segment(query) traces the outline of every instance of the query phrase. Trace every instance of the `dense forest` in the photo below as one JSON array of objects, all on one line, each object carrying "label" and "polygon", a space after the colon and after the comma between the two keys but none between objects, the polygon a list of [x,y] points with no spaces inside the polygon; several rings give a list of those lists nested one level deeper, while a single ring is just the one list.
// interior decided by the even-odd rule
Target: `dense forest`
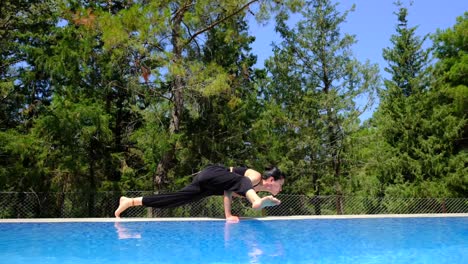
[{"label": "dense forest", "polygon": [[[453,27],[439,30],[427,36],[418,36],[408,17],[411,7],[395,3],[395,33],[389,37],[391,45],[382,49],[389,78],[382,78],[376,63],[357,61],[352,52],[357,39],[340,31],[350,10],[340,13],[338,4],[330,0],[299,1],[231,0],[170,1],[166,0],[2,0],[0,9],[0,192],[92,192],[138,190],[161,192],[177,189],[191,181],[192,175],[208,164],[243,165],[262,171],[266,166],[276,165],[288,174],[284,193],[311,195],[351,195],[367,197],[468,197],[468,11],[454,19]],[[280,36],[263,68],[256,68],[256,56],[250,47],[255,37],[248,34],[248,16],[256,16],[257,21],[273,20]],[[361,113],[377,98],[379,103],[372,117],[364,122],[360,120]],[[287,22],[291,14],[300,14],[301,20],[293,27]],[[356,104],[357,98],[368,98],[368,105]]]}]

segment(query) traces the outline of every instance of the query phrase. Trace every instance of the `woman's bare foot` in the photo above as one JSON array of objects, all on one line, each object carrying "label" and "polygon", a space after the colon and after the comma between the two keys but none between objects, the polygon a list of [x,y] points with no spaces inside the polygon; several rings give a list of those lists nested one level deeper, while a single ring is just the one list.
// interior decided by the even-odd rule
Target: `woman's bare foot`
[{"label": "woman's bare foot", "polygon": [[119,206],[115,212],[115,216],[116,218],[120,218],[120,214],[124,211],[130,207],[132,207],[134,204],[133,198],[128,198],[124,196],[121,196],[119,202]]}]

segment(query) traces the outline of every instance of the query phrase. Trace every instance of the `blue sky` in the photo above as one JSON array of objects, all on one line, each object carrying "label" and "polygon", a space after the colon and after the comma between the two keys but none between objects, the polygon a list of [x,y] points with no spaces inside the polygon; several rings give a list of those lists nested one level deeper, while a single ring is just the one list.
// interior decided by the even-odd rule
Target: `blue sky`
[{"label": "blue sky", "polygon": [[[350,9],[354,3],[356,6],[355,11],[348,14],[347,22],[342,25],[342,32],[356,35],[357,42],[353,47],[353,51],[356,58],[362,62],[368,61],[379,64],[381,76],[385,77],[384,68],[386,64],[382,57],[382,49],[391,46],[390,39],[391,35],[395,33],[397,18],[394,13],[398,8],[393,4],[395,0],[351,0],[349,1],[339,1],[338,9],[343,10]],[[464,12],[468,11],[468,0],[414,0],[411,6],[406,5],[410,1],[402,1],[409,9],[408,22],[410,27],[417,26],[418,28],[416,32],[418,36],[435,33],[437,29],[446,29],[455,26],[457,16],[462,16]],[[269,22],[267,25],[260,25],[251,18],[249,33],[256,37],[256,41],[252,44],[253,50],[252,52],[258,56],[257,67],[261,68],[265,59],[272,55],[271,44],[273,42],[279,43],[281,41],[278,35],[274,30],[274,21]],[[372,111],[364,114],[360,119],[367,119],[372,115]],[[428,46],[431,44],[429,39],[426,44]],[[293,17],[292,21],[299,19]]]}]

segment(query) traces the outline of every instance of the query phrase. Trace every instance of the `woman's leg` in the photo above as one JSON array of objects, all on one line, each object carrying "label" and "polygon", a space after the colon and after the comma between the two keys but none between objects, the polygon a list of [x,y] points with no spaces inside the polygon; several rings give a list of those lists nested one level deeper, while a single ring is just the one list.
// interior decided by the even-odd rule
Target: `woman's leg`
[{"label": "woman's leg", "polygon": [[181,190],[177,192],[164,194],[159,194],[142,197],[133,198],[129,198],[124,196],[120,197],[119,206],[115,212],[115,216],[119,218],[121,213],[127,209],[134,206],[140,206],[142,205],[147,207],[162,208],[168,208],[180,206],[191,202],[199,200],[203,198],[211,195],[211,193],[206,191],[202,191],[196,177],[192,183]]},{"label": "woman's leg", "polygon": [[197,181],[194,181],[193,183],[177,192],[164,194],[159,194],[148,196],[143,197],[141,202],[143,206],[149,207],[160,208],[170,208],[179,206],[195,201],[199,200],[210,195],[208,192],[201,190],[199,185]]}]

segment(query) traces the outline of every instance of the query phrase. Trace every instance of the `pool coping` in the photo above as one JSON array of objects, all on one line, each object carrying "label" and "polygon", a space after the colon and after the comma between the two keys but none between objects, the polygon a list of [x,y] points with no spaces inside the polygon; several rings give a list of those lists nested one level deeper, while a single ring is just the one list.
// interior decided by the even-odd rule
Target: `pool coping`
[{"label": "pool coping", "polygon": [[[224,218],[194,217],[185,217],[183,218],[175,217],[169,218],[16,218],[0,219],[0,223],[49,223],[72,222],[135,222],[182,221],[225,221]],[[391,214],[369,215],[310,215],[288,216],[278,216],[260,217],[256,218],[252,217],[241,217],[240,220],[259,220],[263,221],[282,220],[305,220],[314,219],[318,220],[323,219],[364,219],[387,218],[436,218],[459,217],[468,217],[468,213],[456,213],[452,214]]]}]

